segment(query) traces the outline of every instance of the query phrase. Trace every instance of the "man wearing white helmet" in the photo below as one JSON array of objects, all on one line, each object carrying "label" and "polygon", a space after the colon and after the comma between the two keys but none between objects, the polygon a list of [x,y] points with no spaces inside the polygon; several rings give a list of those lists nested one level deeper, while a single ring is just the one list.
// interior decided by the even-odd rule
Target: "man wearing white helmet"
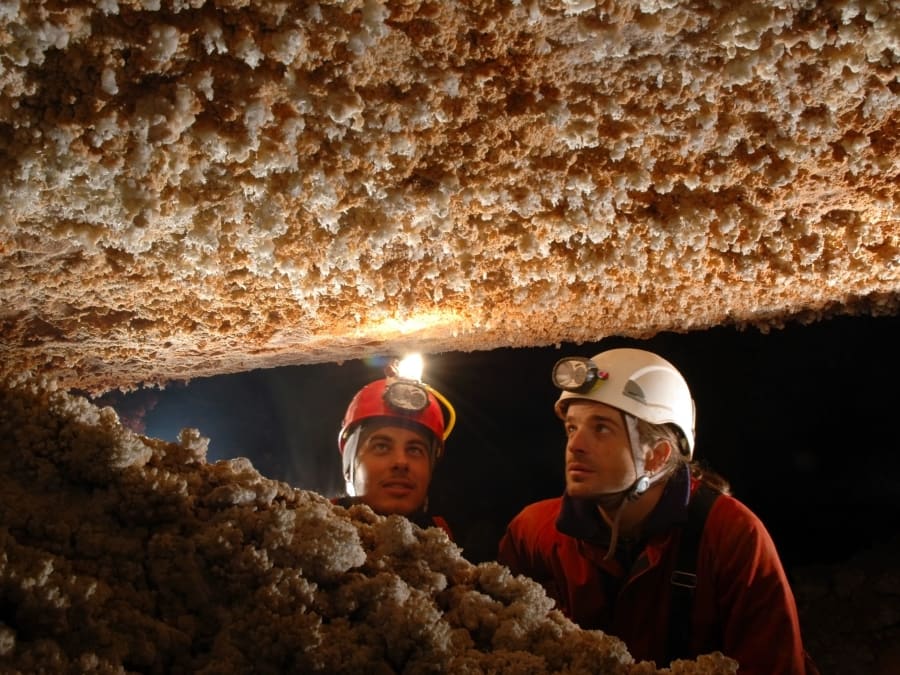
[{"label": "man wearing white helmet", "polygon": [[694,404],[686,381],[672,364],[655,354],[640,349],[612,349],[590,358],[563,358],[554,366],[553,381],[562,392],[554,407],[566,431],[565,469],[566,487],[563,496],[529,505],[511,521],[500,544],[498,560],[516,573],[526,574],[543,585],[562,611],[584,629],[599,629],[623,639],[635,660],[654,660],[661,668],[674,660],[719,651],[739,662],[739,672],[760,675],[818,673],[803,647],[795,601],[772,539],[761,521],[748,508],[729,494],[727,483],[714,473],[701,471],[692,461],[694,446]]}]

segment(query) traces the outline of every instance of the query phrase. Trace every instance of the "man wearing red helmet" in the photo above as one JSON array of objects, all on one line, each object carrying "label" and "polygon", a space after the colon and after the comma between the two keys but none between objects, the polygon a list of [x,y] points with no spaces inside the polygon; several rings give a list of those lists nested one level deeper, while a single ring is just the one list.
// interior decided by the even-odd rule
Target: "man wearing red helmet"
[{"label": "man wearing red helmet", "polygon": [[[435,464],[443,452],[445,439],[449,435],[436,391],[421,382],[392,377],[366,384],[352,399],[344,416],[338,440],[339,449],[342,455],[342,467],[348,496],[334,500],[336,504],[347,507],[361,502],[380,515],[402,515],[422,527],[439,526],[453,538],[445,519],[428,514],[428,491]],[[441,396],[451,413],[453,408]]]}]

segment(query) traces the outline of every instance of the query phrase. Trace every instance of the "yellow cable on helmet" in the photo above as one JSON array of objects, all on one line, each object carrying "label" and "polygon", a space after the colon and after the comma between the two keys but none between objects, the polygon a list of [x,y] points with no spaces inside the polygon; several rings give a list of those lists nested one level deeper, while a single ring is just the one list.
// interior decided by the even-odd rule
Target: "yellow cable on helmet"
[{"label": "yellow cable on helmet", "polygon": [[455,425],[456,417],[455,409],[449,401],[439,392],[429,385],[422,383],[445,407],[447,409],[449,416],[443,435],[443,440],[446,441]]}]

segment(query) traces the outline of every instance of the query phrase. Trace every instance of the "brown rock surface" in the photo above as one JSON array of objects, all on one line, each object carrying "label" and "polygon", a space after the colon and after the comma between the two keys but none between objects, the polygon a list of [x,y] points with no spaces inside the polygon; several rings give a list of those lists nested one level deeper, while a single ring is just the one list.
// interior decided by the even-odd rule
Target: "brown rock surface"
[{"label": "brown rock surface", "polygon": [[766,326],[842,313],[897,313],[900,284],[900,14],[894,1],[691,3],[673,1],[423,2],[118,1],[57,3],[37,0],[0,6],[0,368],[39,370],[91,391],[278,365],[335,361],[412,347],[428,352],[588,341],[611,335],[643,336],[728,323]]}]

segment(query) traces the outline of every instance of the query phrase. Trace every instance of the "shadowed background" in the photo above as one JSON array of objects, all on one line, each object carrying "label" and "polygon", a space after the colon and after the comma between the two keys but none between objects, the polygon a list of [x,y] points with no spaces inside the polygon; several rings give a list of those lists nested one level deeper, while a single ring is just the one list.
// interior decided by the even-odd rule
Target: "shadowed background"
[{"label": "shadowed background", "polygon": [[[698,406],[696,457],[730,479],[735,495],[750,506],[767,524],[789,569],[807,564],[839,562],[898,531],[900,486],[895,424],[899,370],[896,353],[900,318],[845,317],[809,325],[792,324],[767,334],[723,328],[684,334],[662,333],[649,340],[608,339],[598,343],[533,349],[506,349],[467,353],[454,352],[427,356],[424,379],[452,401],[458,417],[430,490],[432,510],[448,518],[467,557],[476,562],[492,558],[507,521],[526,503],[560,494],[563,484],[563,434],[551,408],[557,394],[548,377],[554,361],[566,354],[592,355],[605,348],[636,345],[656,351],[673,362],[687,378]],[[360,387],[383,374],[384,358],[333,364],[286,367],[196,380],[159,389],[107,395],[97,402],[113,404],[128,425],[152,437],[174,440],[181,427],[195,427],[210,438],[209,461],[246,455],[263,475],[331,496],[343,490],[336,437],[345,406]]]}]

